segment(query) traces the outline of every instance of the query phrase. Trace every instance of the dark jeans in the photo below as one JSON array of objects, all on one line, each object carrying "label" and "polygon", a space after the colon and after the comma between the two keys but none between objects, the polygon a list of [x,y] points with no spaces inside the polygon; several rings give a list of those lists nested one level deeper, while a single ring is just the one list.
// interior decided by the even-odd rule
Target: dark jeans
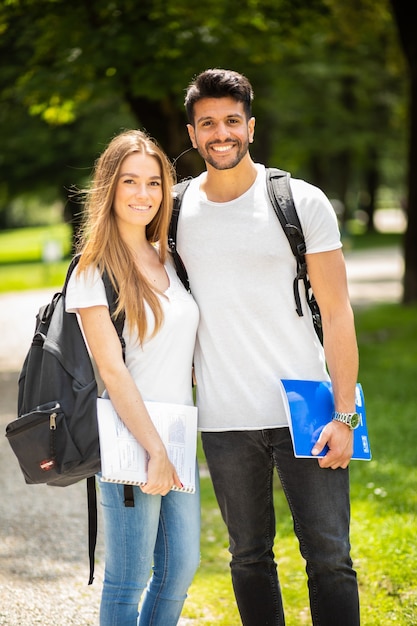
[{"label": "dark jeans", "polygon": [[311,613],[314,626],[359,626],[359,604],[356,574],[352,567],[349,538],[350,511],[348,470],[321,469],[316,459],[295,459],[288,427],[268,430],[248,431],[202,432],[203,446],[220,509],[229,533],[232,583],[243,626],[284,626],[285,622],[280,588],[274,556],[275,518],[272,487],[274,466],[276,467],[293,517],[294,529],[299,541],[300,551],[306,562]]}]

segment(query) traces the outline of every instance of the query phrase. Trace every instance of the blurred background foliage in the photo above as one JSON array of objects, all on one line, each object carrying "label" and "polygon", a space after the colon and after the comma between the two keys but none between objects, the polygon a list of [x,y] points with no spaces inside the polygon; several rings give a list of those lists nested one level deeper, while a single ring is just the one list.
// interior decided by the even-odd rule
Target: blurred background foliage
[{"label": "blurred background foliage", "polygon": [[280,167],[321,187],[332,200],[340,218],[342,231],[356,219],[364,233],[375,230],[375,210],[382,207],[408,211],[404,243],[405,257],[404,302],[417,302],[417,179],[411,175],[417,142],[417,102],[415,82],[417,59],[410,9],[403,0],[353,0],[346,4],[335,0],[208,0],[200,4],[191,0],[38,0],[0,0],[0,18],[0,230],[65,222],[71,225],[74,239],[82,217],[82,205],[74,200],[70,191],[87,186],[93,163],[111,137],[126,128],[141,127],[154,136],[175,163],[179,179],[199,173],[205,166],[196,151],[190,148],[183,104],[185,89],[195,75],[208,67],[229,67],[247,75],[255,90],[254,114],[257,121],[252,157],[268,165]]},{"label": "blurred background foliage", "polygon": [[[0,6],[0,53],[3,61],[0,68],[0,228],[44,223],[48,213],[40,207],[52,207],[49,218],[57,218],[57,202],[66,205],[70,186],[85,186],[94,160],[111,137],[123,128],[143,127],[159,141],[173,160],[190,147],[185,125],[183,99],[186,86],[195,74],[208,67],[228,67],[247,74],[255,89],[256,140],[252,150],[254,159],[286,169],[322,187],[330,197],[339,199],[347,208],[347,214],[359,208],[368,214],[370,227],[377,197],[389,187],[398,206],[406,195],[407,74],[388,0],[366,0],[343,3],[333,0],[208,0],[200,5],[193,0],[72,0],[3,0]],[[204,165],[194,150],[177,159],[178,177],[200,172]]]}]

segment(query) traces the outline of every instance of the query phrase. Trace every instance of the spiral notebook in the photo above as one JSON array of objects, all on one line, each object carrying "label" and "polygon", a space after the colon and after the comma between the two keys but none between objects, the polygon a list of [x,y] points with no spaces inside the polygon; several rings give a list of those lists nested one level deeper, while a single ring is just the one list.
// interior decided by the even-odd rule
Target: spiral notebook
[{"label": "spiral notebook", "polygon": [[[146,484],[148,457],[147,452],[130,432],[118,415],[113,406],[110,399],[98,398],[97,403],[97,413],[100,447],[102,481],[138,485]],[[175,467],[184,488],[173,487],[174,490],[195,493],[196,454],[197,442],[197,407],[192,406],[153,402],[144,402],[153,422],[167,450],[168,456]]]},{"label": "spiral notebook", "polygon": [[[294,448],[295,457],[312,457],[311,451],[325,425],[332,420],[334,409],[334,402],[331,381],[314,381],[282,379],[281,384],[283,397]],[[367,427],[364,395],[361,384],[357,382],[355,397],[356,412],[360,415],[360,424],[354,431],[354,449],[352,459],[363,460],[371,460],[371,452]],[[327,445],[318,456],[324,456],[328,450]]]}]

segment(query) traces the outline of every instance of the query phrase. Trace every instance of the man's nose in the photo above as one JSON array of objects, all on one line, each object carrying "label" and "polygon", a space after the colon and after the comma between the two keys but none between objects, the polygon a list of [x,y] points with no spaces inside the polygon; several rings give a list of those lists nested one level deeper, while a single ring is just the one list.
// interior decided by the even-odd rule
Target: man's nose
[{"label": "man's nose", "polygon": [[229,130],[226,124],[222,122],[221,122],[216,126],[215,133],[215,137],[220,141],[222,141],[226,139],[230,136]]}]

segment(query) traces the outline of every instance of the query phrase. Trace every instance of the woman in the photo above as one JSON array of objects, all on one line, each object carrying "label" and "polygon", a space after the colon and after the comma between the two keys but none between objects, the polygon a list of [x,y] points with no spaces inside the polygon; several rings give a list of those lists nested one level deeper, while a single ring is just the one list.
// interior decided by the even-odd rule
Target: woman
[{"label": "woman", "polygon": [[[122,132],[111,141],[96,163],[92,187],[87,196],[87,221],[77,271],[73,273],[67,291],[67,310],[78,313],[86,339],[108,395],[120,417],[149,455],[148,482],[142,487],[134,487],[134,507],[124,507],[123,485],[105,482],[98,478],[104,524],[105,556],[105,571],[100,613],[100,626],[174,626],[178,621],[188,589],[199,563],[200,512],[198,486],[195,495],[171,489],[181,483],[145,407],[144,400],[192,405],[192,361],[198,317],[197,305],[179,281],[167,250],[167,232],[171,214],[171,189],[175,179],[172,166],[160,148],[140,130]],[[123,334],[126,344],[126,354],[124,362],[120,342],[110,316],[101,274],[105,269],[119,289],[118,311],[125,310],[126,318]],[[140,613],[137,606],[142,597]]]}]

